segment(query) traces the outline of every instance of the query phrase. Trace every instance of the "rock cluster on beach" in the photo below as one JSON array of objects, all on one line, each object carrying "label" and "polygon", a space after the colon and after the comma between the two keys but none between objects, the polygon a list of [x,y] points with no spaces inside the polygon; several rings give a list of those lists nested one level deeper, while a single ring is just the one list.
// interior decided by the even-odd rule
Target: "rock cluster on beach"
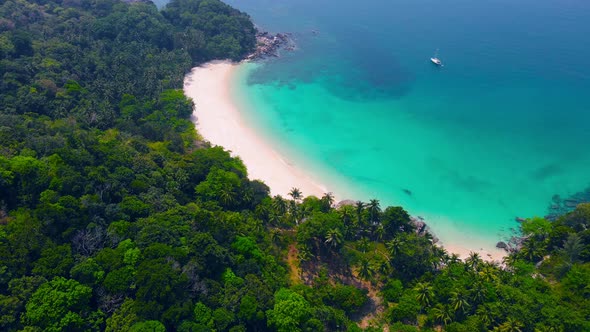
[{"label": "rock cluster on beach", "polygon": [[291,33],[278,33],[273,35],[268,32],[258,32],[256,35],[257,45],[255,51],[246,58],[249,60],[254,60],[261,59],[269,57],[279,57],[279,50],[283,48],[289,51],[294,50],[294,43],[290,37]]},{"label": "rock cluster on beach", "polygon": [[519,251],[522,247],[524,243],[528,238],[528,236],[512,236],[507,242],[501,241],[500,241],[496,244],[496,248],[505,250],[506,252],[511,253]]}]

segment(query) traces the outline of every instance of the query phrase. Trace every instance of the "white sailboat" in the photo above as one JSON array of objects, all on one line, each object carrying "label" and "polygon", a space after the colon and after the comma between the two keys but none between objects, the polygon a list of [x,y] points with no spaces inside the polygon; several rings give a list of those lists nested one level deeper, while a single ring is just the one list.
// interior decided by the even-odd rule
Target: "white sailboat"
[{"label": "white sailboat", "polygon": [[432,62],[436,65],[441,67],[443,66],[442,62],[438,57],[438,48],[435,53],[434,57],[430,58],[431,62]]}]

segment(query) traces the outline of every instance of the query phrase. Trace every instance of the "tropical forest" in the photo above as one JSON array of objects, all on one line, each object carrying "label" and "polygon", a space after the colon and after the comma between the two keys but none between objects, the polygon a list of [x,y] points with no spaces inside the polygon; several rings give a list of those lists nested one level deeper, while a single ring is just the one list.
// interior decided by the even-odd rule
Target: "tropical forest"
[{"label": "tropical forest", "polygon": [[521,243],[500,262],[490,262],[474,252],[465,261],[437,245],[433,234],[416,223],[402,206],[381,206],[378,198],[338,205],[331,194],[314,198],[294,187],[288,197],[271,196],[267,184],[250,178],[242,160],[202,139],[190,119],[194,105],[182,92],[183,79],[193,66],[216,59],[242,60],[256,48],[256,30],[249,16],[217,0],[174,0],[160,10],[150,1],[86,0],[2,0],[0,6],[0,331],[284,331],[590,331],[590,204],[583,204],[553,221],[533,216],[520,222]]}]

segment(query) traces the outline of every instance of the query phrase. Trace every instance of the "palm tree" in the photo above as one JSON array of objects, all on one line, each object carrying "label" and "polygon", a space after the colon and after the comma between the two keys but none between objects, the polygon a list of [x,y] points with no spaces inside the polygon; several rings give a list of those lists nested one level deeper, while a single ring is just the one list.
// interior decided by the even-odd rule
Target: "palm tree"
[{"label": "palm tree", "polygon": [[434,270],[438,270],[443,266],[443,262],[446,260],[448,256],[448,252],[443,248],[437,246],[433,246],[433,253],[431,257],[431,263]]},{"label": "palm tree", "polygon": [[376,240],[379,241],[383,240],[383,238],[385,234],[385,229],[383,225],[381,224],[379,224],[375,229],[374,235]]},{"label": "palm tree", "polygon": [[272,206],[274,210],[278,215],[283,216],[287,211],[287,204],[285,200],[279,195],[273,197]]},{"label": "palm tree", "polygon": [[342,234],[339,229],[335,228],[334,228],[327,231],[325,243],[329,245],[330,247],[335,248],[339,246],[343,242],[343,238]]},{"label": "palm tree", "polygon": [[455,291],[450,293],[451,295],[450,303],[452,308],[455,312],[459,311],[464,314],[465,313],[466,313],[469,308],[469,304],[467,300],[467,296],[461,291]]},{"label": "palm tree", "polygon": [[274,228],[270,230],[269,235],[270,242],[276,244],[277,242],[281,242],[282,240],[282,235],[280,231],[278,229]]},{"label": "palm tree", "polygon": [[486,304],[479,306],[476,311],[476,315],[479,319],[484,325],[485,329],[486,328],[495,322],[495,317],[496,317],[493,313],[490,307]]},{"label": "palm tree", "polygon": [[225,207],[229,206],[235,202],[234,193],[232,190],[231,186],[224,186],[219,192],[219,198],[221,202]]},{"label": "palm tree", "polygon": [[432,288],[432,286],[427,282],[421,282],[416,284],[413,290],[417,293],[416,298],[423,308],[427,308],[432,300],[434,295]]},{"label": "palm tree", "polygon": [[379,200],[375,199],[371,199],[368,205],[368,207],[370,215],[370,220],[372,225],[375,225],[378,221],[379,217],[379,213],[381,212],[380,204]]},{"label": "palm tree", "polygon": [[512,254],[507,255],[502,258],[502,262],[505,266],[509,268],[513,266],[516,261],[518,261],[518,258],[516,254],[510,253]]},{"label": "palm tree", "polygon": [[357,223],[359,227],[362,227],[363,224],[362,219],[362,215],[365,208],[365,203],[364,203],[361,201],[357,201],[355,205],[355,209],[357,218]]},{"label": "palm tree", "polygon": [[251,223],[251,228],[253,232],[258,233],[262,233],[265,228],[261,220],[257,219],[254,219],[250,221]]},{"label": "palm tree", "polygon": [[366,237],[362,237],[358,244],[358,248],[362,253],[366,253],[370,247],[370,243],[368,239]]},{"label": "palm tree", "polygon": [[479,271],[479,275],[482,280],[486,282],[494,282],[499,280],[499,278],[497,274],[497,270],[493,265],[487,264]]},{"label": "palm tree", "polygon": [[364,280],[369,281],[371,280],[375,272],[375,270],[370,261],[366,259],[362,259],[359,266],[359,270],[358,274],[360,278]]},{"label": "palm tree", "polygon": [[470,253],[467,259],[465,260],[466,266],[470,268],[471,270],[476,271],[478,267],[482,262],[482,260],[479,254],[475,252],[470,252]]},{"label": "palm tree", "polygon": [[302,219],[304,219],[311,215],[313,211],[313,207],[310,205],[302,206],[304,205],[299,205],[299,217]]},{"label": "palm tree", "polygon": [[568,262],[573,264],[579,262],[579,257],[584,249],[584,246],[578,234],[572,232],[564,242],[563,248],[559,250],[559,253],[563,255]]},{"label": "palm tree", "polygon": [[312,254],[308,246],[304,245],[301,245],[299,249],[298,247],[298,259],[302,262],[309,261],[313,255]]},{"label": "palm tree", "polygon": [[458,264],[461,260],[458,255],[459,254],[453,253],[449,258],[448,265],[454,264]]},{"label": "palm tree", "polygon": [[279,224],[281,219],[280,215],[274,211],[271,211],[269,215],[269,222],[270,224],[275,226]]},{"label": "palm tree", "polygon": [[378,272],[384,276],[388,276],[392,270],[391,261],[390,263],[390,258],[385,255],[384,259],[380,260],[378,267]]},{"label": "palm tree", "polygon": [[584,246],[581,241],[580,237],[574,233],[570,233],[568,237],[564,242],[563,248],[559,249],[558,252],[563,259],[561,263],[556,266],[557,273],[561,277],[568,273],[571,269],[575,263],[579,262],[579,257],[583,250]]},{"label": "palm tree", "polygon": [[386,247],[389,253],[392,257],[393,258],[398,255],[403,245],[403,240],[398,237],[396,237],[391,240],[387,242],[386,243]]},{"label": "palm tree", "polygon": [[355,208],[350,205],[345,205],[340,208],[339,207],[338,213],[340,216],[344,224],[348,224],[352,222],[352,220],[354,213],[354,209]]},{"label": "palm tree", "polygon": [[345,234],[347,238],[348,238],[352,237],[354,229],[353,224],[352,226],[352,221],[354,214],[354,209],[352,206],[348,205],[343,205],[338,211],[339,215],[342,220],[345,227]]},{"label": "palm tree", "polygon": [[509,317],[506,322],[505,322],[496,328],[498,329],[493,329],[501,332],[522,332],[521,328],[525,326],[522,323],[511,317]]},{"label": "palm tree", "polygon": [[270,206],[266,204],[259,204],[254,208],[255,215],[264,220],[267,222],[269,221],[269,214],[271,211],[271,206]]},{"label": "palm tree", "polygon": [[546,241],[539,241],[533,238],[529,238],[527,241],[525,246],[520,250],[519,254],[531,262],[538,262],[544,255],[546,251]]},{"label": "palm tree", "polygon": [[302,192],[297,188],[293,187],[289,193],[289,194],[293,199],[294,201],[298,202],[302,197]]},{"label": "palm tree", "polygon": [[325,193],[321,199],[321,200],[323,207],[324,212],[326,212],[330,210],[334,203],[334,197],[333,193],[329,192],[327,193]]},{"label": "palm tree", "polygon": [[432,309],[432,311],[436,320],[444,324],[445,326],[452,322],[453,318],[453,314],[452,311],[448,305],[443,305],[439,303],[436,307]]},{"label": "palm tree", "polygon": [[241,197],[243,202],[247,203],[251,203],[254,199],[254,192],[252,188],[250,186],[243,191],[242,197]]},{"label": "palm tree", "polygon": [[483,303],[487,296],[487,290],[484,284],[480,281],[479,281],[474,284],[474,285],[471,291],[471,296],[470,296],[474,304]]},{"label": "palm tree", "polygon": [[296,224],[299,224],[300,210],[299,205],[293,200],[289,202],[289,212],[292,219]]}]

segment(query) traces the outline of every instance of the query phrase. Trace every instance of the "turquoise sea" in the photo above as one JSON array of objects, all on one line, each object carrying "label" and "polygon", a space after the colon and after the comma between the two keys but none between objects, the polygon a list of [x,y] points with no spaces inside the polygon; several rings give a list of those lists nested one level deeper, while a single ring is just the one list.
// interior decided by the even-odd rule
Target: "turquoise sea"
[{"label": "turquoise sea", "polygon": [[[584,0],[481,0],[369,0],[365,1],[307,0],[227,0],[229,4],[247,12],[262,29],[274,32],[291,32],[298,49],[260,64],[243,66],[235,81],[234,97],[244,108],[246,118],[284,154],[298,166],[321,175],[326,185],[342,198],[364,199],[379,198],[383,206],[402,205],[412,214],[422,216],[442,240],[475,247],[492,248],[498,240],[507,238],[517,226],[515,217],[544,216],[555,193],[565,197],[590,186],[590,41],[590,3]],[[438,68],[428,61],[437,49],[445,67]]]}]

